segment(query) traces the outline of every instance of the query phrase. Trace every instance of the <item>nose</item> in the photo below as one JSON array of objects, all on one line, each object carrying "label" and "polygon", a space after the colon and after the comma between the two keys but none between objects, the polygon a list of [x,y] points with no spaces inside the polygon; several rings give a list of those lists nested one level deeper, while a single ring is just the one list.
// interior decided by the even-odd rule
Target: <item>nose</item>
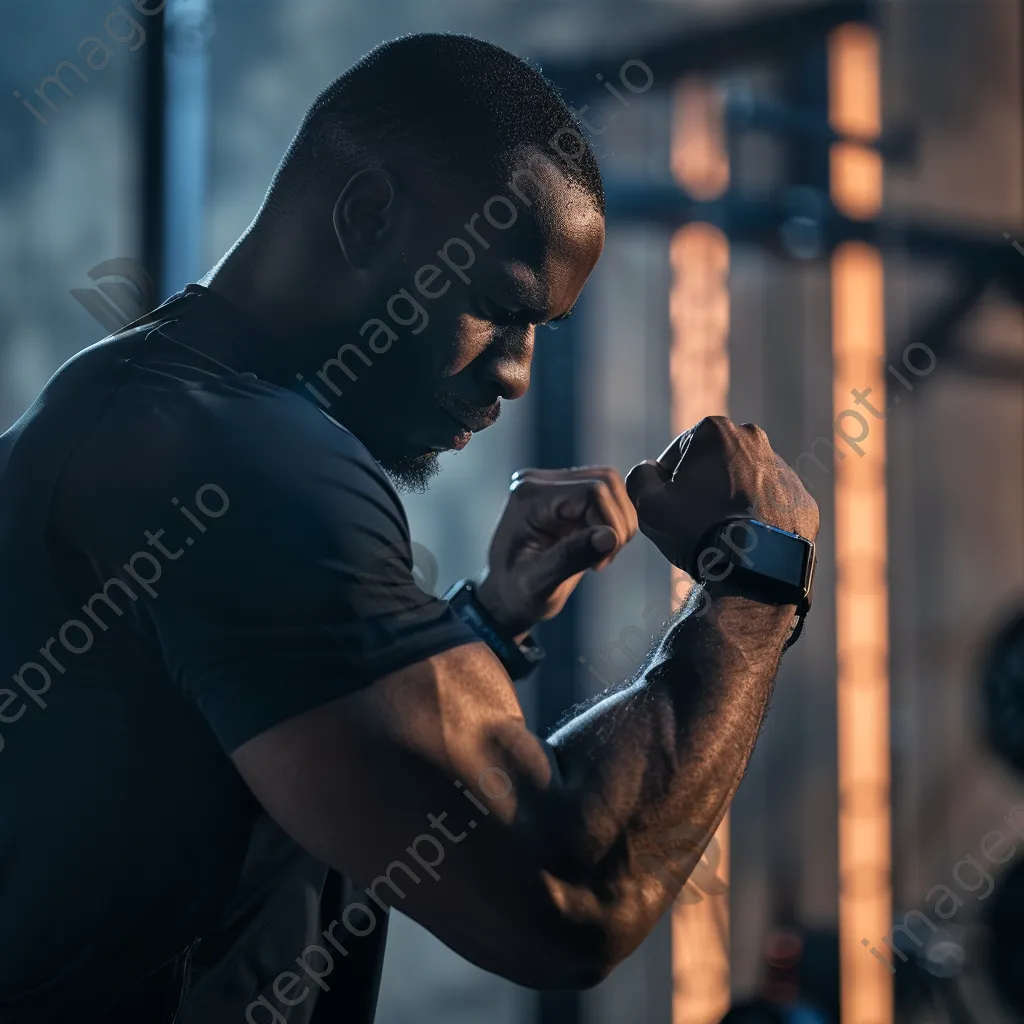
[{"label": "nose", "polygon": [[534,346],[534,325],[524,327],[513,327],[496,331],[494,338],[486,353],[485,368],[488,383],[492,384],[501,398],[512,401],[525,395],[529,387]]}]

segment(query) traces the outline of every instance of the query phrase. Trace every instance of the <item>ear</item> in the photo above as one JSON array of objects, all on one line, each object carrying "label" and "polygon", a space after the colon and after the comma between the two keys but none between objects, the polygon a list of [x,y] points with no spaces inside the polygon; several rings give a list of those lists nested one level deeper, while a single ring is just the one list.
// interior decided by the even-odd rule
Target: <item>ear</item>
[{"label": "ear", "polygon": [[365,268],[371,263],[393,221],[395,205],[395,189],[391,176],[384,169],[365,169],[352,176],[337,199],[332,214],[335,233],[344,254],[351,265],[357,268]]}]

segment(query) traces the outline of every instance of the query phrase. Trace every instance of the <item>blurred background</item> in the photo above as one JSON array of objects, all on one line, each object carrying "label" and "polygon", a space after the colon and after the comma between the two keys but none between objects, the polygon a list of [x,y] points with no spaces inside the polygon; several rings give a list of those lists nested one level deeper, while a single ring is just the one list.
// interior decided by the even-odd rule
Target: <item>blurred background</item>
[{"label": "blurred background", "polygon": [[[1024,1020],[1024,697],[1024,139],[1022,124],[1024,13],[1019,0],[588,0],[135,0],[5,0],[0,59],[10,98],[0,109],[0,430],[14,421],[61,362],[205,273],[246,229],[310,100],[377,42],[416,30],[468,31],[537,61],[583,118],[606,177],[609,243],[573,320],[541,333],[532,392],[465,452],[450,456],[428,494],[407,499],[426,584],[438,591],[481,570],[512,471],[530,465],[614,464],[623,473],[707,413],[760,423],[818,500],[823,516],[815,606],[802,642],[784,659],[767,725],[728,819],[675,906],[643,947],[595,991],[537,995],[475,969],[395,912],[378,1017],[381,1024],[629,1024],[989,1022]],[[550,657],[520,693],[532,725],[549,728],[568,705],[632,674],[685,587],[642,536],[602,575],[585,581],[564,614],[541,633]]]}]

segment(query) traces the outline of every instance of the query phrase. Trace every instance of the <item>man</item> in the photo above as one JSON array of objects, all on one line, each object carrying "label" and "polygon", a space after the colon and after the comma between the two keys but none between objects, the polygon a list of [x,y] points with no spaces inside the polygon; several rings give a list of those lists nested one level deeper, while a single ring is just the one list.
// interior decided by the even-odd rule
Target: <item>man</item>
[{"label": "man", "polygon": [[527,987],[591,987],[642,942],[698,860],[744,773],[797,607],[724,573],[695,594],[633,684],[591,705],[546,740],[528,732],[509,677],[529,665],[531,626],[558,613],[584,571],[608,564],[640,526],[677,565],[690,565],[708,529],[771,498],[772,525],[814,539],[818,509],[757,428],[706,419],[676,445],[672,469],[642,463],[626,486],[610,468],[518,473],[478,591],[440,602],[414,586],[405,513],[393,485],[424,487],[442,451],[461,448],[528,387],[536,326],[568,316],[604,245],[603,192],[595,159],[581,139],[560,158],[548,142],[576,123],[539,72],[502,49],[466,37],[423,34],[378,47],[319,97],[303,122],[250,229],[205,279],[62,367],[0,446],[0,551],[4,616],[0,647],[14,680],[0,695],[0,1004],[3,1021],[266,1022],[372,1020],[388,909],[395,904],[467,959]]}]

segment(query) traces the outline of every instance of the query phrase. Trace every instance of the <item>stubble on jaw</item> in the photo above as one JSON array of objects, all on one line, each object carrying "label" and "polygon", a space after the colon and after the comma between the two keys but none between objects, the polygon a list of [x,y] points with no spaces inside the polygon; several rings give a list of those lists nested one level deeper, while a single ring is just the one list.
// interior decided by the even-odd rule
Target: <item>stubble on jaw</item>
[{"label": "stubble on jaw", "polygon": [[436,452],[420,456],[387,458],[379,460],[381,466],[399,493],[424,494],[428,488],[429,481],[440,472],[439,456]]}]

